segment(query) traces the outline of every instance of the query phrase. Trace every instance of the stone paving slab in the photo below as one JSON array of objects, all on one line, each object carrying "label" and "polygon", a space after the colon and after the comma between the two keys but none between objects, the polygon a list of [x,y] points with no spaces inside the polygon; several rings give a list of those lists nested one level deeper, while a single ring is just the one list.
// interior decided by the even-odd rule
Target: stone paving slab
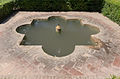
[{"label": "stone paving slab", "polygon": [[[119,77],[120,73],[120,50],[119,52],[120,46],[120,26],[113,22],[111,20],[99,13],[79,12],[18,12],[18,13],[5,23],[4,24],[0,24],[0,78],[11,79],[105,79],[105,78],[110,76],[110,74],[118,75]],[[99,33],[95,35],[92,35],[94,41],[95,40],[98,45],[93,47],[94,46],[87,46],[79,45],[81,46],[76,46],[74,52],[71,54],[67,56],[63,57],[53,57],[48,55],[42,50],[42,46],[27,46],[19,45],[22,40],[24,36],[23,34],[20,34],[16,32],[16,28],[22,25],[31,23],[33,19],[46,19],[51,16],[61,16],[67,19],[81,19],[83,25],[88,24],[92,26],[94,26],[100,29]]]}]

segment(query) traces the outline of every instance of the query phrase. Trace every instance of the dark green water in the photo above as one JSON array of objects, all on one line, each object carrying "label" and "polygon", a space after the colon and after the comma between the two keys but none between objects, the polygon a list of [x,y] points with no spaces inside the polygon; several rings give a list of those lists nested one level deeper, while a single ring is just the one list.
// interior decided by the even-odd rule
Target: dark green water
[{"label": "dark green water", "polygon": [[[72,20],[66,20],[58,16],[53,16],[49,18],[47,19],[49,20],[33,20],[32,24],[30,25],[25,25],[21,26],[16,29],[18,33],[25,34],[25,36],[22,41],[21,44],[22,45],[42,45],[42,49],[45,50],[43,51],[50,55],[60,57],[65,56],[70,54],[74,51],[75,47],[75,45],[94,45],[96,44],[92,41],[90,36],[93,34],[95,34],[99,32],[100,31],[96,28],[89,26],[82,26],[80,20],[72,19],[74,20],[70,19]],[[62,30],[61,33],[57,33],[55,28],[57,25],[58,24],[60,25]]]}]

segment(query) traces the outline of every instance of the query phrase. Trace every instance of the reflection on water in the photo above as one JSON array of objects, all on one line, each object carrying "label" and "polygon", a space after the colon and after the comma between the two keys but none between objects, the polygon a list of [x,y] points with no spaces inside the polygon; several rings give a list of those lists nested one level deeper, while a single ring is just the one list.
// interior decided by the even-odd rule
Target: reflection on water
[{"label": "reflection on water", "polygon": [[[31,25],[25,25],[21,26],[16,29],[18,33],[25,34],[25,36],[21,43],[21,45],[42,45],[42,47],[44,51],[45,52],[50,55],[60,57],[65,56],[70,54],[74,51],[75,45],[95,45],[93,41],[91,39],[90,35],[98,33],[99,31],[98,29],[93,27],[87,26],[82,26],[80,20],[70,19],[72,20],[66,20],[62,18],[57,16],[53,16],[53,17],[48,18],[48,20],[34,20]],[[62,30],[61,29],[61,33],[57,33],[55,28],[58,24],[60,25]]]}]

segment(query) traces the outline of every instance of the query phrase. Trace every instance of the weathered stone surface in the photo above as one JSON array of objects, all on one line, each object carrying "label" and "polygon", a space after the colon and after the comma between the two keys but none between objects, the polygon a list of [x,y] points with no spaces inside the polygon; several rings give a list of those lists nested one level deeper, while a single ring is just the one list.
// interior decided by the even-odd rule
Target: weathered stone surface
[{"label": "weathered stone surface", "polygon": [[[5,23],[4,24],[0,24],[0,78],[8,78],[24,79],[24,77],[26,77],[25,79],[75,79],[103,79],[110,75],[111,74],[120,75],[120,50],[119,52],[120,46],[120,26],[110,20],[101,14],[99,13],[79,12],[18,12],[17,14],[10,19]],[[46,19],[51,16],[61,16],[66,18],[67,19],[80,19],[82,20],[82,24],[88,24],[92,26],[94,26],[100,29],[99,33],[95,35],[92,35],[93,39],[99,44],[96,46],[76,46],[74,52],[71,54],[67,56],[63,57],[53,57],[48,55],[42,50],[42,46],[27,46],[19,45],[22,40],[24,36],[23,34],[20,34],[16,32],[16,28],[22,25],[31,23],[33,19]]]},{"label": "weathered stone surface", "polygon": [[70,61],[66,64],[65,64],[63,68],[66,70],[68,70],[72,68],[75,63],[75,62]]},{"label": "weathered stone surface", "polygon": [[120,67],[120,56],[116,56],[114,61],[113,64],[115,66]]},{"label": "weathered stone surface", "polygon": [[71,68],[69,72],[73,75],[80,76],[84,75],[83,74],[83,73],[73,68]]}]

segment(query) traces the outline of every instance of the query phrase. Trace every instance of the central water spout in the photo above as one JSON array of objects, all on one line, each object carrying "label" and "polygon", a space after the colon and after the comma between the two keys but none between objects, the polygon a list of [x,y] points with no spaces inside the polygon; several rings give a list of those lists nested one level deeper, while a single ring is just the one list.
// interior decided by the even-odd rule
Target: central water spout
[{"label": "central water spout", "polygon": [[61,26],[58,24],[56,27],[56,32],[59,32],[60,34],[61,30]]}]

